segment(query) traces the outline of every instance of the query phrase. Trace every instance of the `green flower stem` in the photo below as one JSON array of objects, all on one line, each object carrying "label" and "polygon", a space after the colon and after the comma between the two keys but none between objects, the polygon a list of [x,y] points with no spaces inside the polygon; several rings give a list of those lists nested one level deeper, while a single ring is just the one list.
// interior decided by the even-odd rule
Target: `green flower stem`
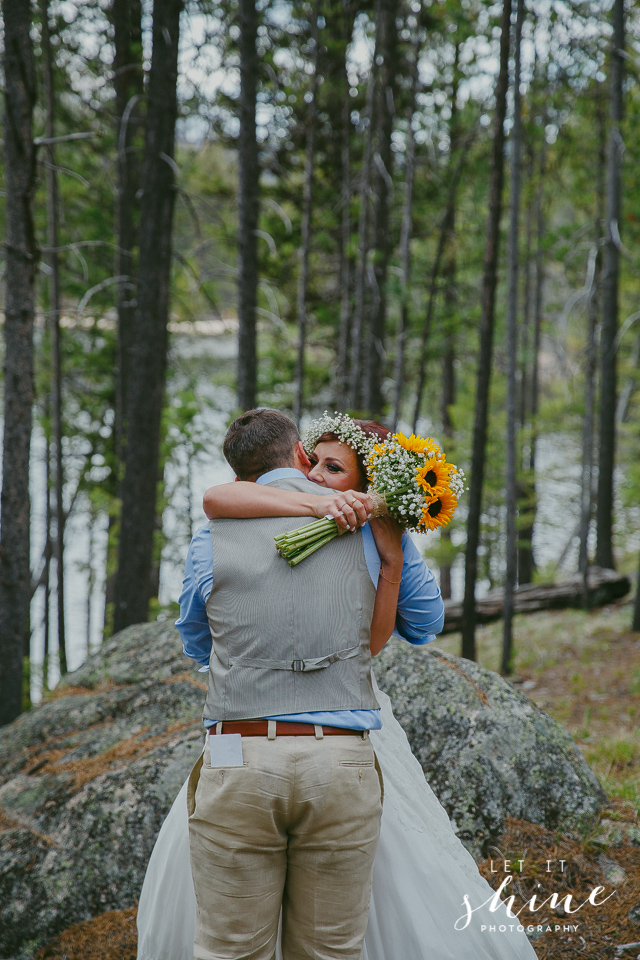
[{"label": "green flower stem", "polygon": [[278,551],[291,565],[295,565],[322,545],[338,535],[338,527],[334,519],[323,518],[296,530],[286,532],[275,538],[276,547]]},{"label": "green flower stem", "polygon": [[289,565],[293,567],[338,535],[337,532],[328,534],[321,539],[313,543],[300,553],[297,554],[288,560]]}]

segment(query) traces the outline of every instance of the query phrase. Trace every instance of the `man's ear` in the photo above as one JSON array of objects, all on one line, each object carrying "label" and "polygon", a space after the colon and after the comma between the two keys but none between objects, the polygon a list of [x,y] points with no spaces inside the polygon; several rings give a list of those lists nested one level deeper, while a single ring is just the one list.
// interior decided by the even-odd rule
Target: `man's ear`
[{"label": "man's ear", "polygon": [[310,460],[304,448],[302,441],[299,440],[294,450],[294,465],[299,469],[306,473],[308,472],[312,465]]}]

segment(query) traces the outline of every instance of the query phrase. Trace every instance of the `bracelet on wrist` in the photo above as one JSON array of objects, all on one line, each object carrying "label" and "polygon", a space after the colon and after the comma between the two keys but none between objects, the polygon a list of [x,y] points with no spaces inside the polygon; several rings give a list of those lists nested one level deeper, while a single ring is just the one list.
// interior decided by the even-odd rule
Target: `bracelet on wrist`
[{"label": "bracelet on wrist", "polygon": [[400,584],[402,578],[398,579],[399,580],[391,579],[389,578],[384,575],[381,568],[379,575],[383,579],[389,583],[396,585]]}]

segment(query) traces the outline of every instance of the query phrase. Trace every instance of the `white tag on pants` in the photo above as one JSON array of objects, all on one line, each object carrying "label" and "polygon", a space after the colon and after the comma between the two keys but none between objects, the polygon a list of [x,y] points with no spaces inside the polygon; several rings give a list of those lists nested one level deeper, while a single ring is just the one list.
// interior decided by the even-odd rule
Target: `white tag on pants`
[{"label": "white tag on pants", "polygon": [[216,767],[243,766],[242,738],[241,734],[237,733],[235,734],[209,735],[210,755],[210,763],[211,767]]}]

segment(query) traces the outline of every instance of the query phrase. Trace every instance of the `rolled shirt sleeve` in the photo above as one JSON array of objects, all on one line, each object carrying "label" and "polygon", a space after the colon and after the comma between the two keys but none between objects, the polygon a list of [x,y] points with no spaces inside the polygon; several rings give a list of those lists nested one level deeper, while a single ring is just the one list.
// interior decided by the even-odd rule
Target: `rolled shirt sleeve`
[{"label": "rolled shirt sleeve", "polygon": [[179,598],[180,616],[175,624],[182,640],[184,654],[204,667],[208,666],[212,643],[206,608],[206,603],[211,591],[213,580],[213,550],[211,536],[208,525],[204,525],[195,534],[188,549],[182,590]]}]

